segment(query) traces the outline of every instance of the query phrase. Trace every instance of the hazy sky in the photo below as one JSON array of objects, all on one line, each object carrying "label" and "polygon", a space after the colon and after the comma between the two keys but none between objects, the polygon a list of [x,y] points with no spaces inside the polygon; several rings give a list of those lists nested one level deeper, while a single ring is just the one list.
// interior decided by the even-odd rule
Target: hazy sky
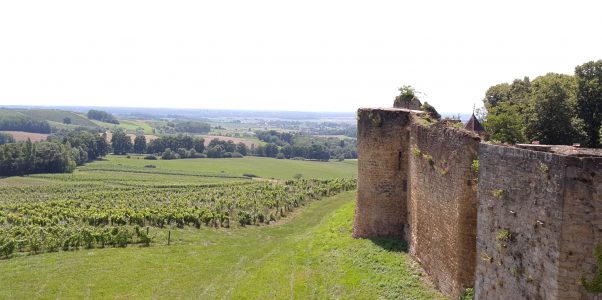
[{"label": "hazy sky", "polygon": [[353,111],[359,107],[391,106],[399,86],[408,84],[425,93],[425,99],[444,112],[471,112],[473,103],[480,105],[486,89],[491,85],[527,75],[532,78],[550,72],[573,74],[575,65],[602,58],[602,1],[306,1],[129,1],[125,0],[113,1],[33,1],[0,1],[0,104],[126,106],[326,111]]}]

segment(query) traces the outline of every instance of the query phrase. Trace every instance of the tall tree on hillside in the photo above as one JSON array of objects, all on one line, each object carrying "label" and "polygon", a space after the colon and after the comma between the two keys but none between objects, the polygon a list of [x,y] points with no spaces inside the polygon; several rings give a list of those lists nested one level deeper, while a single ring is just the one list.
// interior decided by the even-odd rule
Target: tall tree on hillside
[{"label": "tall tree on hillside", "polygon": [[137,135],[134,140],[134,144],[133,148],[135,153],[140,154],[144,153],[146,149],[146,140],[145,136],[140,134],[141,135]]},{"label": "tall tree on hillside", "polygon": [[601,143],[600,138],[600,131],[602,123],[602,60],[591,61],[576,67],[575,71],[575,75],[577,79],[577,94],[576,98],[578,115],[584,120],[585,128],[587,135],[587,146],[592,147],[600,147]]},{"label": "tall tree on hillside", "polygon": [[129,136],[121,129],[118,129],[113,132],[111,142],[114,154],[122,155],[126,154],[132,150],[132,142]]}]

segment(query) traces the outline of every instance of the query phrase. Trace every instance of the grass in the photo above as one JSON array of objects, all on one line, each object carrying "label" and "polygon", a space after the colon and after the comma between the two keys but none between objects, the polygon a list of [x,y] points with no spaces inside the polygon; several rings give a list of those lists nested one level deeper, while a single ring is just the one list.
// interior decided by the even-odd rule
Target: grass
[{"label": "grass", "polygon": [[[135,247],[85,250],[42,254],[0,261],[0,298],[14,299],[49,298],[208,298],[242,298],[246,299],[283,298],[361,298],[365,299],[384,298],[430,299],[442,297],[421,279],[422,274],[411,267],[411,261],[400,242],[389,240],[355,240],[351,238],[352,221],[354,209],[354,192],[347,192],[311,204],[299,215],[286,224],[240,229],[188,229],[172,231],[172,246],[156,245],[146,248]],[[155,232],[157,241],[165,240],[166,230]]]},{"label": "grass", "polygon": [[51,109],[27,109],[25,110],[19,110],[22,114],[33,119],[38,120],[44,120],[51,121],[59,123],[63,123],[64,118],[71,118],[71,125],[84,126],[95,127],[96,125],[85,117],[79,114],[72,112],[63,110]]},{"label": "grass", "polygon": [[[151,161],[143,159],[139,156],[132,156],[128,159],[124,156],[109,155],[105,161],[98,161],[86,165],[80,170],[95,170],[104,169],[108,170],[125,169],[138,169],[148,172],[175,172],[189,174],[216,174],[230,176],[241,176],[246,173],[256,175],[263,178],[292,179],[297,174],[302,174],[304,178],[321,178],[325,179],[347,177],[357,177],[357,160],[338,162],[320,162],[314,161],[280,160],[271,158],[255,157],[247,157],[235,159],[228,158],[222,159],[196,159],[162,160]],[[151,170],[143,167],[149,163],[157,166]]]}]

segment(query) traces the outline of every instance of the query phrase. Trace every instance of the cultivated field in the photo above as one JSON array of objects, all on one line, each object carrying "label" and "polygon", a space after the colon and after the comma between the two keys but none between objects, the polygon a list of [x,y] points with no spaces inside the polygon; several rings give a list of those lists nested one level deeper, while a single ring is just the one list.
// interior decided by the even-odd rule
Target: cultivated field
[{"label": "cultivated field", "polygon": [[[138,157],[109,156],[106,160],[91,163],[70,174],[44,174],[0,179],[0,249],[5,249],[12,240],[13,252],[0,260],[0,298],[218,298],[405,298],[424,299],[440,297],[413,266],[401,241],[391,239],[355,240],[351,238],[355,180],[357,165],[355,161],[333,162],[312,162],[249,157],[238,159],[194,159],[148,161]],[[298,174],[302,174],[301,180],[292,180]]]},{"label": "cultivated field", "polygon": [[1,131],[9,134],[12,135],[15,140],[19,142],[22,141],[27,141],[29,138],[32,142],[45,141],[49,135],[48,134],[34,133],[19,131]]}]

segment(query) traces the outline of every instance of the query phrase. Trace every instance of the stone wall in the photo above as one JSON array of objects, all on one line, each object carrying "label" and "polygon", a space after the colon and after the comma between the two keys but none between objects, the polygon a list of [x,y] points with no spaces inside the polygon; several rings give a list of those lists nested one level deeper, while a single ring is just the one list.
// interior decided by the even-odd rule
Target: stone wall
[{"label": "stone wall", "polygon": [[477,299],[581,299],[589,297],[581,285],[581,276],[592,277],[595,271],[594,244],[601,241],[602,221],[602,201],[600,190],[600,158],[583,158],[502,146],[482,144],[479,157],[480,169],[478,189],[477,260],[475,295]]},{"label": "stone wall", "polygon": [[[476,135],[441,123],[430,125],[418,116],[421,112],[402,109],[359,109],[358,116],[358,191],[353,237],[396,236],[407,240],[410,254],[419,261],[441,291],[452,298],[457,298],[467,287],[474,286],[476,299],[602,299],[602,294],[587,293],[582,284],[582,279],[591,280],[598,271],[594,251],[596,245],[602,245],[602,150],[573,148],[568,146],[520,145],[513,147],[481,143]],[[478,180],[471,166],[478,155]]]},{"label": "stone wall", "polygon": [[466,289],[474,285],[477,204],[476,197],[476,174],[471,168],[473,161],[477,159],[480,139],[472,133],[454,128],[442,123],[428,127],[415,123],[411,125],[410,144],[410,196],[408,200],[408,230],[406,230],[406,240],[409,245],[410,253],[419,260],[436,285],[442,292],[455,298],[464,293]]},{"label": "stone wall", "polygon": [[407,164],[409,136],[410,111],[401,109],[359,109],[358,114],[358,173],[363,175],[358,177],[357,201],[353,232],[353,237],[402,236],[406,219]]}]

